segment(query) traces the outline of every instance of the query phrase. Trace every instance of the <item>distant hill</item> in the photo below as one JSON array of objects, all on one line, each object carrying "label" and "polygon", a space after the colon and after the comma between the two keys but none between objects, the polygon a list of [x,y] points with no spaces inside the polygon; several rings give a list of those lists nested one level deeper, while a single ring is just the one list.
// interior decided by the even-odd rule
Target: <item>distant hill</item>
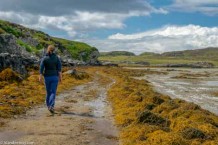
[{"label": "distant hill", "polygon": [[[218,47],[210,47],[208,48],[207,48],[191,50],[177,51],[165,52],[161,54],[152,52],[144,52],[137,56],[142,57],[162,57],[179,58],[194,58],[198,59],[202,58],[207,59],[218,59]],[[100,56],[135,56],[137,57],[134,53],[126,51],[113,51],[109,52],[102,52],[101,51]]]},{"label": "distant hill", "polygon": [[150,52],[144,52],[139,55],[140,56],[144,56],[153,57],[157,56],[166,57],[175,57],[186,58],[190,57],[199,58],[214,58],[218,56],[218,47],[210,47],[208,48],[198,49],[192,50],[176,51],[166,52],[161,54]]},{"label": "distant hill", "polygon": [[211,48],[198,49],[192,50],[176,51],[162,53],[161,56],[166,57],[177,57],[192,58],[190,57],[195,58],[203,58],[214,59],[218,57],[218,47],[209,47]]},{"label": "distant hill", "polygon": [[118,52],[116,56],[110,57],[113,55],[107,56],[103,55],[99,57],[99,60],[104,61],[109,61],[119,63],[127,62],[129,63],[148,62],[152,65],[152,64],[156,65],[157,64],[174,64],[189,63],[202,62],[202,61],[206,62],[210,62],[218,66],[218,47],[212,47],[208,48],[191,50],[178,51],[166,52],[161,54],[150,52],[145,52],[139,55],[131,56],[118,55],[120,54]]},{"label": "distant hill", "polygon": [[125,51],[112,51],[110,52],[100,52],[100,56],[135,56],[135,54],[131,52]]}]

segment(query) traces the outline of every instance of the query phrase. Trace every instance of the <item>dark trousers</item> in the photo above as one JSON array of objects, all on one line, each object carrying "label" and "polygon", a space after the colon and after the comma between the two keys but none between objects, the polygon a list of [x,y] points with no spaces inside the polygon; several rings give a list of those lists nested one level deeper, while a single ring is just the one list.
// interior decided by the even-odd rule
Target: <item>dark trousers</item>
[{"label": "dark trousers", "polygon": [[45,79],[46,93],[47,91],[46,98],[46,103],[47,107],[54,107],[55,104],[56,92],[58,84],[58,76],[47,76],[49,77],[44,77]]}]

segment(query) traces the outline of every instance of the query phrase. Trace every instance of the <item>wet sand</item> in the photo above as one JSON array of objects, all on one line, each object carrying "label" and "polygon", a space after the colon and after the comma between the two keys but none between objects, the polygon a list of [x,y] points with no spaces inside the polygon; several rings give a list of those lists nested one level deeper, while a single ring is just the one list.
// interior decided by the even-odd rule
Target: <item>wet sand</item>
[{"label": "wet sand", "polygon": [[[150,68],[150,70],[152,70],[162,72],[166,72],[166,74],[150,74],[143,77],[139,77],[136,79],[145,79],[147,80],[154,86],[155,90],[163,94],[169,95],[172,98],[177,98],[200,105],[203,108],[217,115],[218,115],[218,97],[213,95],[213,92],[218,92],[218,69],[198,69],[176,68],[178,69],[170,68]],[[186,76],[187,74],[187,78],[179,78],[180,76],[185,74]],[[133,69],[144,69],[142,68],[130,68]]]}]

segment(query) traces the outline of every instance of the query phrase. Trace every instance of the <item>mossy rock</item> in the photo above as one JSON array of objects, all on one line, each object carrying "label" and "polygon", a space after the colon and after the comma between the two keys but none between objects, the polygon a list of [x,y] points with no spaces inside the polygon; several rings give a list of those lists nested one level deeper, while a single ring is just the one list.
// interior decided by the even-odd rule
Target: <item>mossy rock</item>
[{"label": "mossy rock", "polygon": [[200,130],[195,128],[189,127],[187,128],[185,128],[182,132],[182,136],[186,139],[203,139],[207,136],[203,133],[204,132]]},{"label": "mossy rock", "polygon": [[155,114],[151,112],[146,110],[147,111],[142,112],[139,114],[137,119],[138,123],[147,123],[151,125],[162,126],[166,127],[170,125],[170,121]]}]

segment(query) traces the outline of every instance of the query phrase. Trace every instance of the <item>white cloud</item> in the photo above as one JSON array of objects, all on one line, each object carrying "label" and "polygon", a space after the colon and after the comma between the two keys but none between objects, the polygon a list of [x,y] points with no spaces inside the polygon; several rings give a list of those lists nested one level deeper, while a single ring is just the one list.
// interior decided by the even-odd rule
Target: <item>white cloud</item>
[{"label": "white cloud", "polygon": [[31,28],[45,30],[45,29],[50,30],[58,30],[67,32],[71,37],[75,36],[78,32],[85,31],[87,32],[92,30],[101,29],[121,29],[125,27],[125,23],[124,25],[123,20],[130,16],[127,14],[123,14],[103,13],[98,13],[82,12],[78,11],[74,14],[76,15],[69,16],[71,15],[61,16],[41,16],[22,13],[6,12],[1,12],[0,10],[0,18],[6,20],[18,23]]},{"label": "white cloud", "polygon": [[172,5],[168,7],[170,10],[191,12],[199,12],[203,13],[207,15],[218,15],[218,0],[174,0],[174,3]]},{"label": "white cloud", "polygon": [[120,34],[120,33],[113,35],[109,36],[109,39],[121,39],[119,40],[126,39],[140,39],[146,37],[156,36],[163,37],[178,37],[185,36],[185,37],[193,35],[199,36],[212,35],[217,35],[218,33],[218,27],[211,28],[198,26],[196,25],[189,25],[185,26],[166,26],[162,28],[154,30],[144,32],[140,33],[132,34],[128,35]]},{"label": "white cloud", "polygon": [[162,28],[145,32],[126,35],[124,34],[115,34],[108,37],[108,39],[102,40],[87,40],[85,41],[97,47],[101,51],[124,50],[130,51],[135,53],[138,54],[144,52],[157,52],[159,53],[169,51],[173,51],[191,49],[195,49],[209,47],[214,46],[218,47],[218,27],[208,28],[210,27],[203,27],[195,25],[189,25],[185,26],[166,26]]},{"label": "white cloud", "polygon": [[125,27],[124,21],[128,18],[138,16],[147,16],[152,13],[156,13],[167,14],[167,11],[163,9],[157,9],[151,6],[150,4],[143,0],[138,0],[134,1],[130,0],[121,1],[113,0],[110,1],[106,0],[91,0],[87,1],[83,0],[79,1],[73,0],[72,1],[54,0],[51,3],[51,0],[40,0],[36,1],[32,0],[17,0],[13,3],[7,0],[2,0],[0,7],[0,19],[8,20],[17,23],[33,28],[52,31],[53,30],[58,30],[63,31],[69,34],[69,36],[74,37],[75,35],[79,35],[84,32],[94,31],[100,29],[121,29]]}]

